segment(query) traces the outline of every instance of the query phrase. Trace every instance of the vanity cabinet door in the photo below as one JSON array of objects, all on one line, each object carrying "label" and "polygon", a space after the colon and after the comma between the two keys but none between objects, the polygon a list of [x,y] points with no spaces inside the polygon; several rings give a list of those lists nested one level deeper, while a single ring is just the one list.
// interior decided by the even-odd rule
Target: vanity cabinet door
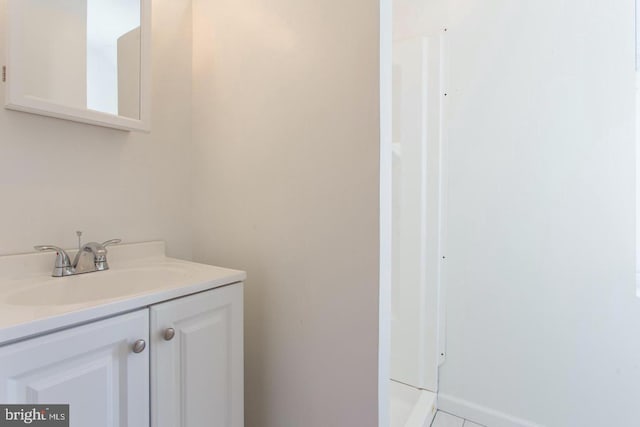
[{"label": "vanity cabinet door", "polygon": [[243,408],[243,285],[239,283],[159,304],[151,307],[151,371],[152,427],[240,427],[244,425]]},{"label": "vanity cabinet door", "polygon": [[[149,315],[146,309],[132,313],[0,347],[0,403],[70,404],[70,427],[137,427],[149,425],[149,370],[148,347],[137,353],[133,351],[136,340],[148,340]],[[137,351],[143,346],[138,343]]]}]

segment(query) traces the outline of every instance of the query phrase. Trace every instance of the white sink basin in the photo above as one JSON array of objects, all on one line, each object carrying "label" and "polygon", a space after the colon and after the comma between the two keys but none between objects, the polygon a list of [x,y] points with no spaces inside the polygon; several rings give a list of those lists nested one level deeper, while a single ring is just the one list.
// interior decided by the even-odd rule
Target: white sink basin
[{"label": "white sink basin", "polygon": [[109,270],[59,278],[47,278],[31,288],[6,296],[5,302],[10,305],[41,306],[71,305],[107,299],[117,299],[137,295],[180,284],[184,285],[185,280],[189,280],[190,270],[179,264],[166,264],[152,267],[141,267],[118,270]]}]

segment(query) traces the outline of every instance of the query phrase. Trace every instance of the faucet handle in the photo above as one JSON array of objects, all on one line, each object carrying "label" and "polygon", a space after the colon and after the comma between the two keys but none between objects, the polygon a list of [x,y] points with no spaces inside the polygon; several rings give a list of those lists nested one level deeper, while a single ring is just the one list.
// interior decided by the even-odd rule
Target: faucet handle
[{"label": "faucet handle", "polygon": [[49,251],[53,251],[57,253],[53,271],[52,276],[56,277],[60,277],[64,275],[71,268],[71,264],[70,259],[66,251],[63,249],[53,245],[39,245],[34,247],[35,250],[43,252]]},{"label": "faucet handle", "polygon": [[106,258],[107,252],[106,247],[117,244],[121,243],[122,239],[112,239],[107,241],[106,241],[101,244],[96,244],[99,245],[99,252],[94,252],[95,258],[94,257],[96,271],[108,270],[109,266]]},{"label": "faucet handle", "polygon": [[122,242],[122,239],[113,239],[106,241],[102,243],[102,246],[105,247],[118,244]]},{"label": "faucet handle", "polygon": [[41,252],[52,251],[57,253],[57,256],[55,266],[58,267],[68,267],[71,265],[69,257],[65,250],[59,247],[52,245],[39,245],[34,247],[34,249]]},{"label": "faucet handle", "polygon": [[34,249],[38,251],[49,251],[64,252],[64,250],[56,246],[52,245],[37,245],[33,247],[35,248]]}]

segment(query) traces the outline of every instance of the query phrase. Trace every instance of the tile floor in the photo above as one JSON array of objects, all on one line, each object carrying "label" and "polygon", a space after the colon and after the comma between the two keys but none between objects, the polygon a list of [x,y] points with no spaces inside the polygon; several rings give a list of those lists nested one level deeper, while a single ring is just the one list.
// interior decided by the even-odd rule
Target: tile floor
[{"label": "tile floor", "polygon": [[438,411],[430,427],[483,427],[481,425],[447,413],[446,412]]}]

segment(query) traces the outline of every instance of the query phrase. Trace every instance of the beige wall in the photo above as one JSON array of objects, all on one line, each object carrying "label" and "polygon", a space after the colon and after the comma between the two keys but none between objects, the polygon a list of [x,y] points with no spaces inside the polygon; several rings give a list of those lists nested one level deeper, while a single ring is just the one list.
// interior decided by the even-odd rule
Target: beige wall
[{"label": "beige wall", "polygon": [[[86,239],[97,240],[120,237],[127,241],[166,239],[170,254],[188,258],[191,254],[191,227],[188,220],[191,196],[190,162],[191,120],[190,108],[191,94],[191,2],[187,0],[160,0],[153,3],[153,130],[152,134],[130,133],[23,113],[0,109],[0,250],[2,254],[30,251],[34,244],[49,243],[71,247],[75,246],[75,229],[84,230]],[[7,0],[0,0],[0,22],[4,21]],[[0,30],[0,57],[4,57],[4,32]],[[4,99],[5,84],[0,83],[0,99]]]},{"label": "beige wall", "polygon": [[338,1],[254,0],[194,0],[194,102],[195,216],[194,257],[198,260],[247,270],[246,303],[246,418],[248,427],[280,427],[377,426],[378,255],[379,53],[379,3],[365,0]]},{"label": "beige wall", "polygon": [[[190,1],[157,0],[153,5],[153,133],[129,133],[0,109],[0,254],[30,251],[33,244],[46,243],[75,246],[75,229],[83,229],[87,239],[123,238],[128,241],[166,239],[170,255],[201,261],[248,270],[246,291],[246,426],[265,427],[374,426],[377,422],[378,263],[378,49],[378,3],[364,0],[311,2],[280,0],[268,3],[242,0],[195,1],[193,16]],[[191,17],[195,20],[195,54],[191,56]]]}]

